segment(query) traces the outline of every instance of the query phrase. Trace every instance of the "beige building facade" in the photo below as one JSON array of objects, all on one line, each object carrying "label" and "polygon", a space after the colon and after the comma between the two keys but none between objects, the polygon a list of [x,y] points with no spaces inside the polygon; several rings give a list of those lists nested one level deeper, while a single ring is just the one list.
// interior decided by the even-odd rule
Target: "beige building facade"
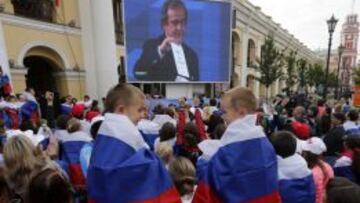
[{"label": "beige building facade", "polygon": [[[2,0],[0,3],[0,21],[2,29],[0,35],[3,39],[6,52],[6,58],[2,57],[3,61],[1,61],[2,66],[8,66],[10,71],[14,92],[21,92],[27,87],[34,87],[40,94],[47,90],[58,91],[63,97],[69,94],[81,99],[86,93],[97,98],[105,95],[97,91],[93,91],[92,86],[99,86],[97,80],[102,79],[101,77],[96,77],[90,81],[91,77],[87,74],[96,66],[96,61],[89,62],[95,54],[91,56],[91,52],[94,52],[95,46],[89,47],[89,40],[94,44],[95,33],[92,29],[93,21],[94,16],[90,12],[94,10],[96,5],[90,4],[90,0],[62,0],[56,5],[56,1],[44,0]],[[122,44],[122,40],[116,41],[115,39],[120,33],[115,34],[110,37],[112,48],[112,55],[107,56],[107,60],[111,57],[112,64],[110,66],[113,71],[109,73],[110,77],[106,77],[112,85],[118,83],[117,68],[120,62],[120,56],[124,55]],[[116,0],[107,2],[111,13],[107,13],[112,24],[112,32],[115,33],[114,25],[113,10],[113,6],[121,2]],[[93,76],[102,76],[94,72]],[[104,22],[96,22],[100,24]]]},{"label": "beige building facade", "polygon": [[[63,0],[59,1],[41,0],[0,0],[0,43],[3,39],[5,52],[0,61],[3,67],[8,67],[15,92],[21,92],[27,87],[34,87],[38,92],[42,93],[47,90],[57,91],[63,96],[70,94],[78,98],[82,97],[86,94],[98,99],[105,96],[107,90],[123,77],[125,51],[123,43],[122,4],[122,0],[103,0],[99,1],[87,0]],[[257,73],[251,68],[261,53],[261,47],[267,35],[273,35],[277,48],[297,51],[299,57],[303,58],[310,62],[317,60],[314,53],[280,25],[272,21],[271,17],[263,13],[260,8],[244,0],[233,0],[234,15],[234,25],[232,34],[233,42],[233,74],[230,84],[198,84],[194,85],[158,84],[135,84],[148,93],[153,93],[154,89],[170,98],[185,96],[191,97],[194,93],[213,95],[230,87],[239,85],[250,87],[258,97],[265,96],[265,88],[255,80]],[[284,82],[278,81],[270,89],[271,96],[280,93],[284,86]]]}]

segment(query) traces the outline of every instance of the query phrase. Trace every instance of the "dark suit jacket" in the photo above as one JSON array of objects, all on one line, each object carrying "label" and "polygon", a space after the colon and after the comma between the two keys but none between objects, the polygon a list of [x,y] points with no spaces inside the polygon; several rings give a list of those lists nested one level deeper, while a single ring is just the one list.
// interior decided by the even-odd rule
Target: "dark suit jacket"
[{"label": "dark suit jacket", "polygon": [[[172,51],[168,51],[161,59],[158,52],[158,48],[165,38],[165,36],[162,36],[156,39],[151,39],[145,42],[141,56],[138,60],[135,65],[134,72],[135,77],[140,81],[174,81],[178,75]],[[199,76],[198,59],[196,54],[190,47],[183,43],[182,45],[183,47],[186,60],[189,72],[189,78],[186,78],[190,81],[199,81]]]}]

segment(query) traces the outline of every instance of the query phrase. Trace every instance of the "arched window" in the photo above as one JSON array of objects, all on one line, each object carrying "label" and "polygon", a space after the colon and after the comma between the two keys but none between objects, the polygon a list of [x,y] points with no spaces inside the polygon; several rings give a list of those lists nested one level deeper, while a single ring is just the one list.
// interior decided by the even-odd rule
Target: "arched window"
[{"label": "arched window", "polygon": [[250,39],[248,41],[247,59],[247,66],[249,67],[253,67],[255,63],[256,59],[256,52],[255,48],[256,49],[254,40]]},{"label": "arched window", "polygon": [[232,35],[232,46],[233,62],[235,64],[239,64],[240,60],[239,61],[240,57],[240,39],[237,33],[235,32],[233,32]]}]

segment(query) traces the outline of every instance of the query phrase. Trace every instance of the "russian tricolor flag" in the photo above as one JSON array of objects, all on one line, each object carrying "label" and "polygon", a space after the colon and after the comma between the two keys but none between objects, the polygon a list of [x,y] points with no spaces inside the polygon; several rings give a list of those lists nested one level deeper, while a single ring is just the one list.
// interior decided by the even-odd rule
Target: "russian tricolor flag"
[{"label": "russian tricolor flag", "polygon": [[312,172],[308,167],[306,161],[300,155],[296,154],[295,155],[285,158],[278,156],[278,165],[279,185],[279,189],[282,200],[283,203],[315,203],[316,193],[315,185]]},{"label": "russian tricolor flag", "polygon": [[28,99],[20,108],[20,112],[22,119],[30,119],[35,123],[40,120],[39,109],[38,103],[35,101]]},{"label": "russian tricolor flag", "polygon": [[160,127],[157,123],[151,122],[153,121],[143,119],[139,122],[137,127],[141,134],[144,140],[149,146],[151,150],[155,150],[154,149],[155,140],[159,137],[159,133]]},{"label": "russian tricolor flag", "polygon": [[70,134],[62,140],[61,147],[61,160],[68,164],[69,168],[70,178],[71,182],[76,186],[85,186],[86,183],[84,174],[82,172],[80,162],[80,152],[83,146],[87,143],[92,141],[92,138],[87,134],[81,131],[77,131],[79,132],[72,133]]},{"label": "russian tricolor flag", "polygon": [[173,184],[171,179],[162,162],[149,148],[145,142],[134,124],[125,115],[113,114],[107,113],[103,122],[99,130],[98,136],[95,141],[87,177],[88,191],[89,198],[94,202],[102,203],[127,202],[157,202],[176,203],[181,202],[180,197]]},{"label": "russian tricolor flag", "polygon": [[67,115],[71,115],[72,111],[72,106],[68,104],[64,103],[62,104],[61,105],[61,114]]},{"label": "russian tricolor flag", "polygon": [[352,169],[352,155],[350,154],[346,154],[339,158],[335,163],[333,167],[335,176],[339,176],[347,178],[352,181],[352,182],[357,183],[358,181]]},{"label": "russian tricolor flag", "polygon": [[193,202],[198,203],[228,202],[235,203],[245,202],[268,203],[281,202],[278,190],[277,162],[275,153],[273,148],[269,141],[266,137],[261,127],[255,125],[257,116],[249,115],[244,118],[237,120],[229,125],[221,140],[206,140],[200,143],[199,147],[203,153],[203,158],[198,163],[198,170],[199,184],[193,200]]}]

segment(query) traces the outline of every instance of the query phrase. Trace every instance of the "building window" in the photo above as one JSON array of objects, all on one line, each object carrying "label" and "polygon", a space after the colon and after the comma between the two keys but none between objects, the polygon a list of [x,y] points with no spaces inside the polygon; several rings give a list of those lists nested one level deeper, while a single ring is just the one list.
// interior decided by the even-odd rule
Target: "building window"
[{"label": "building window", "polygon": [[13,6],[15,15],[31,18],[48,22],[54,22],[55,9],[54,6],[55,6],[53,1],[45,0],[26,0],[28,1],[20,0],[11,0],[11,2]]},{"label": "building window", "polygon": [[247,66],[249,67],[253,67],[255,65],[256,55],[255,44],[254,40],[250,39],[248,41],[247,59]]},{"label": "building window", "polygon": [[232,35],[232,48],[233,60],[233,64],[239,64],[240,62],[239,58],[240,58],[239,48],[240,44],[240,39],[237,33],[235,32],[233,32]]},{"label": "building window", "polygon": [[232,28],[235,29],[236,27],[236,11],[237,13],[236,9],[233,9],[232,18]]},{"label": "building window", "polygon": [[124,44],[124,35],[123,30],[122,13],[122,0],[113,0],[113,13],[114,17],[115,31],[116,43],[119,44]]},{"label": "building window", "polygon": [[126,82],[125,67],[125,63],[124,58],[122,55],[120,58],[120,63],[118,67],[118,71],[119,83],[124,83]]}]

